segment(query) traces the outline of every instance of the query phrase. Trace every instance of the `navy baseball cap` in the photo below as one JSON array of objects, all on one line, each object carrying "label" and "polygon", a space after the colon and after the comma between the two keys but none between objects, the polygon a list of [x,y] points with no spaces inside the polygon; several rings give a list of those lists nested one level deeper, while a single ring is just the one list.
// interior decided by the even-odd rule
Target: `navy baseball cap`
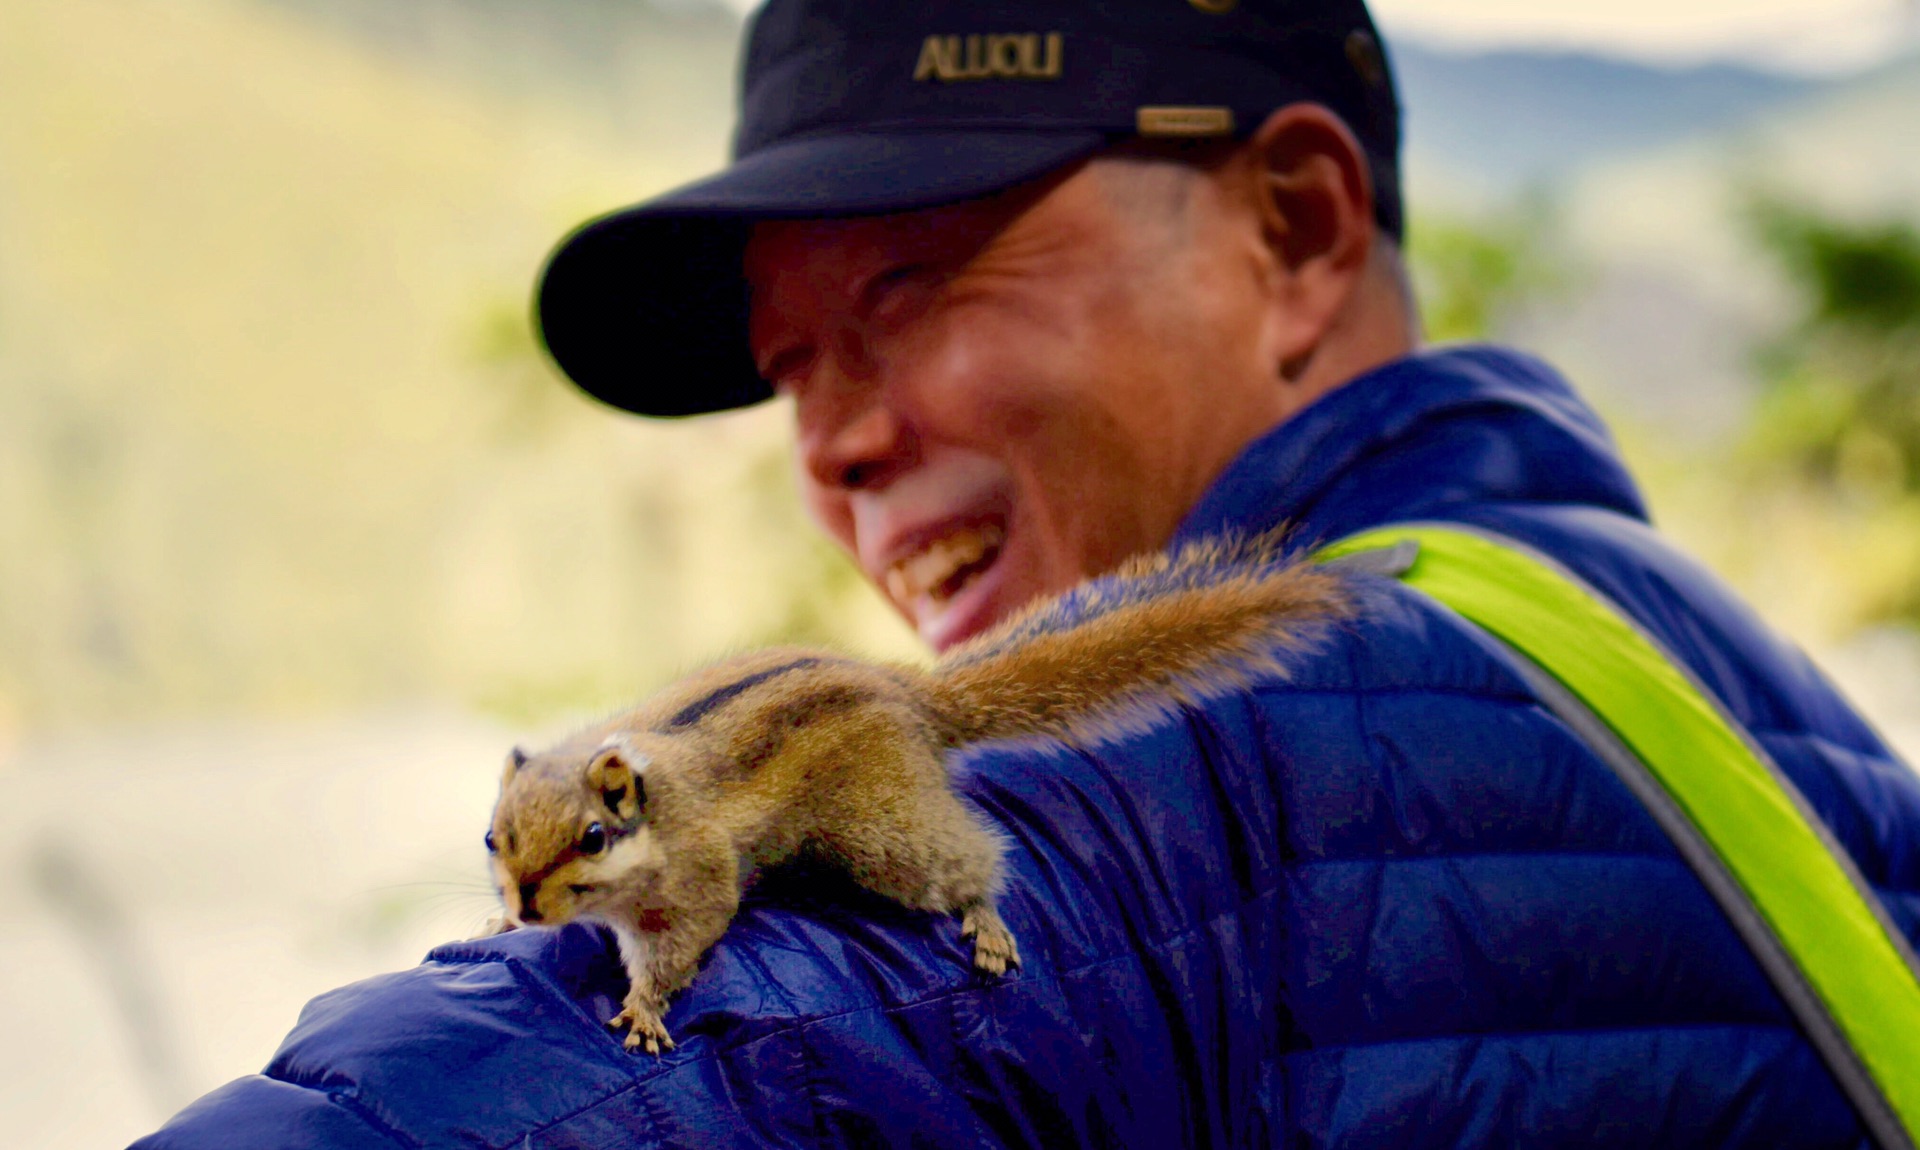
[{"label": "navy baseball cap", "polygon": [[1322,103],[1344,119],[1369,155],[1380,227],[1396,237],[1402,232],[1398,109],[1383,47],[1362,0],[770,0],[751,21],[742,66],[740,120],[730,166],[712,177],[588,222],[563,240],[547,261],[536,296],[537,324],[552,359],[582,390],[616,407],[651,416],[684,416],[747,406],[773,395],[752,361],[747,340],[748,291],[741,268],[745,242],[757,220],[869,216],[934,207],[1005,191],[1128,140],[1229,138],[1249,134],[1275,109],[1300,100]]}]

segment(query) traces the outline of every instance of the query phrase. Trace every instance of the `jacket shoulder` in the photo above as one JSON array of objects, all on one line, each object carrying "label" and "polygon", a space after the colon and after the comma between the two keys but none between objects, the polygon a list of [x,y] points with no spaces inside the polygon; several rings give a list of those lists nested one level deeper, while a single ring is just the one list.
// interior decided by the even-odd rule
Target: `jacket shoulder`
[{"label": "jacket shoulder", "polygon": [[634,1074],[616,1040],[609,1038],[570,991],[594,982],[609,957],[604,942],[592,932],[517,932],[486,943],[443,947],[417,967],[348,985],[312,1000],[263,1073],[231,1083],[185,1110],[143,1146],[433,1146],[463,1139],[486,1145],[508,1145],[632,1085]]}]

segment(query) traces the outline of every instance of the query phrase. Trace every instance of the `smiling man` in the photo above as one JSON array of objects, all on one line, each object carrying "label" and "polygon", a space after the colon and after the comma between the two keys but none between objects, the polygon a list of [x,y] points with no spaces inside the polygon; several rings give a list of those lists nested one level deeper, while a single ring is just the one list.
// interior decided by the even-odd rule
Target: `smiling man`
[{"label": "smiling man", "polygon": [[[1097,158],[1063,177],[978,202],[883,219],[761,225],[745,250],[746,277],[753,298],[749,338],[763,377],[794,401],[805,494],[812,513],[937,650],[950,646],[1043,594],[1060,591],[1164,543],[1211,482],[1256,433],[1281,421],[1321,384],[1274,377],[1271,290],[1240,291],[1256,279],[1277,288],[1286,275],[1261,233],[1263,179],[1248,153],[1227,153],[1210,169],[1169,160]],[[1310,190],[1349,231],[1305,240],[1350,246],[1338,287],[1366,267],[1368,222],[1357,151],[1329,112],[1306,105],[1279,116],[1261,133],[1268,150],[1325,148],[1345,161]],[[1404,315],[1394,337],[1365,350],[1377,362],[1408,350]],[[1348,378],[1352,363],[1321,362],[1320,378]],[[1192,379],[1209,380],[1207,404],[1191,403]]]},{"label": "smiling man", "polygon": [[1414,328],[1391,240],[1375,236],[1364,153],[1335,113],[1300,103],[1270,116],[1246,145],[1116,149],[1016,190],[948,207],[869,219],[761,223],[743,253],[751,305],[748,340],[760,376],[795,401],[803,487],[812,513],[935,649],[944,649],[1044,594],[1055,593],[1164,543],[1217,476],[1251,439],[1332,387],[1412,349]]},{"label": "smiling man", "polygon": [[[828,876],[792,871],[760,886],[665,1020],[681,1045],[660,1057],[630,1055],[604,1028],[626,989],[614,943],[583,923],[442,947],[420,967],[317,999],[265,1072],[209,1095],[144,1144],[151,1147],[821,1145],[1898,1146],[1919,1118],[1910,938],[1920,927],[1920,784],[1806,662],[1657,535],[1602,426],[1562,379],[1534,360],[1490,347],[1423,351],[1399,255],[1398,114],[1385,58],[1359,0],[920,0],[773,0],[751,28],[736,163],[712,179],[589,224],[561,245],[543,277],[538,316],[555,361],[589,393],[646,416],[692,415],[787,397],[809,511],[935,650],[958,644],[1038,598],[1085,585],[1131,554],[1216,535],[1286,529],[1298,553],[1380,528],[1403,544],[1349,577],[1361,608],[1278,681],[1230,693],[1087,751],[1036,742],[979,748],[953,761],[954,786],[1007,841],[1003,908],[1024,964],[1003,980],[971,974],[953,923],[906,913]],[[1449,609],[1459,586],[1497,598]],[[1535,620],[1527,647],[1503,616]]]}]

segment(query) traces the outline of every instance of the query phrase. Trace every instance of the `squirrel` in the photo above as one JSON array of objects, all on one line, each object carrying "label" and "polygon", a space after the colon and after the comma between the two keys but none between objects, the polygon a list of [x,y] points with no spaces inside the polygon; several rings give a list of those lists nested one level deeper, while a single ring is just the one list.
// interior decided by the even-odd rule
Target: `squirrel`
[{"label": "squirrel", "polygon": [[498,928],[592,919],[612,927],[630,983],[621,1012],[607,1024],[652,1055],[674,1045],[661,1019],[668,997],[687,984],[735,915],[743,890],[764,870],[804,855],[839,867],[860,885],[913,909],[958,916],[977,971],[998,977],[1020,962],[1016,941],[995,908],[1002,841],[951,789],[943,757],[956,749],[986,740],[1041,736],[1088,744],[1150,724],[1162,713],[1284,671],[1278,660],[1349,610],[1339,575],[1310,565],[1275,563],[1269,544],[1215,540],[1129,561],[1111,575],[1043,603],[944,654],[930,669],[867,662],[826,650],[779,647],[728,658],[682,679],[639,705],[537,752],[511,751],[486,843],[507,915]]}]

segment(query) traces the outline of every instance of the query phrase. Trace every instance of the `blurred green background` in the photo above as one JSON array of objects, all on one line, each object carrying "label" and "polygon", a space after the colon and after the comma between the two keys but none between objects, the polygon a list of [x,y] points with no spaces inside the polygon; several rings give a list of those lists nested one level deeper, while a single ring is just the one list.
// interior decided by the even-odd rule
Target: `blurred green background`
[{"label": "blurred green background", "polygon": [[[918,658],[911,636],[802,522],[780,407],[665,426],[599,409],[555,380],[528,332],[526,298],[541,257],[578,220],[712,170],[725,157],[738,15],[704,0],[7,0],[0,4],[0,784],[0,931],[0,1124],[30,1146],[124,1143],[200,1092],[262,1065],[304,1000],[334,984],[415,961],[431,943],[471,931],[491,909],[478,843],[504,749],[629,700],[691,664],[741,646],[794,638]],[[1709,45],[1658,63],[1557,47],[1487,47],[1435,39],[1435,10],[1381,4],[1408,107],[1412,256],[1433,339],[1505,339],[1561,365],[1614,422],[1665,527],[1812,652],[1909,748],[1920,726],[1920,68],[1903,4],[1833,7],[1831,21],[1876,19],[1872,36],[1814,70],[1715,62]],[[1400,10],[1421,35],[1394,38]]]}]

